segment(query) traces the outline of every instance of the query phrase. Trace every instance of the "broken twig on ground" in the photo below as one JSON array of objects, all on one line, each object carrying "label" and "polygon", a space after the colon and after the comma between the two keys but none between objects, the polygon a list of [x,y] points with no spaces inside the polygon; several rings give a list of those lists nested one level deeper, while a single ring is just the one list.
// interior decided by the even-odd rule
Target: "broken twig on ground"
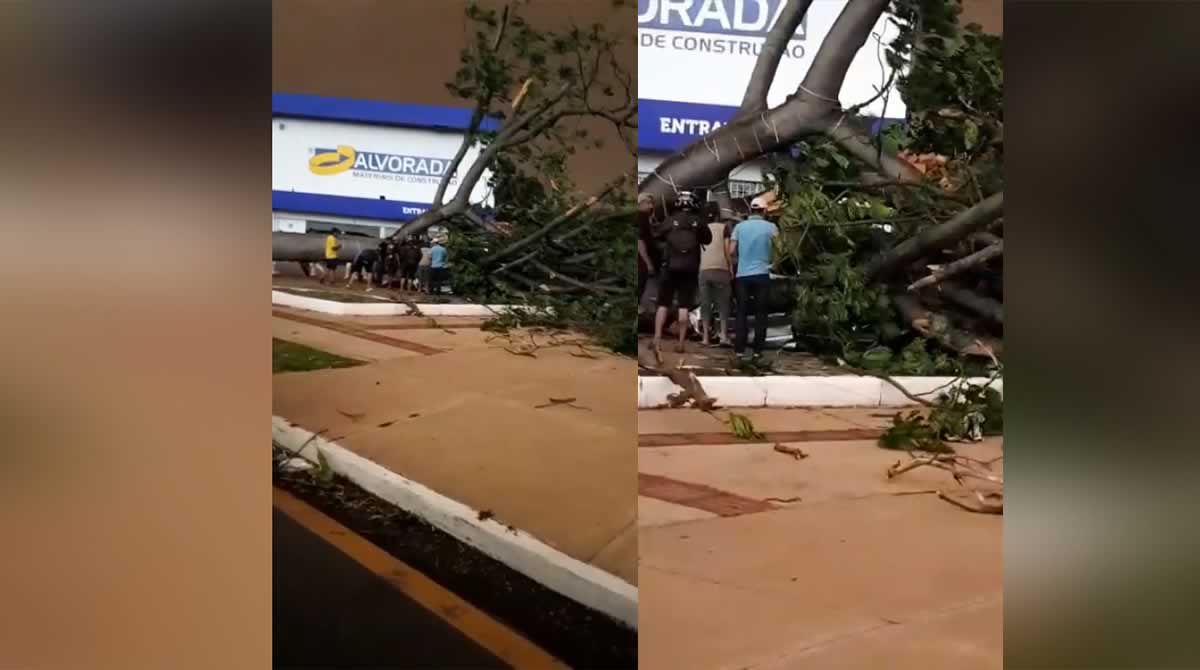
[{"label": "broken twig on ground", "polygon": [[801,460],[809,457],[809,455],[799,448],[787,446],[780,443],[776,443],[773,448],[774,451],[792,456],[796,460]]}]

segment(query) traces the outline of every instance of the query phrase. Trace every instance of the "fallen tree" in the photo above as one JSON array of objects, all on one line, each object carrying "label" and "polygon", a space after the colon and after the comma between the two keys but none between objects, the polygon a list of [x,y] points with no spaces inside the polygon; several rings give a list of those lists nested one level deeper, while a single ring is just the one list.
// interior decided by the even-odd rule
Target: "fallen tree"
[{"label": "fallen tree", "polygon": [[[678,190],[715,190],[723,212],[741,208],[723,190],[731,171],[750,160],[766,163],[769,189],[777,198],[781,236],[774,273],[794,277],[793,333],[807,350],[860,367],[900,365],[910,374],[961,372],[964,365],[986,365],[992,355],[1002,356],[1003,74],[1000,39],[958,23],[959,3],[940,0],[849,0],[821,45],[800,85],[778,105],[769,107],[766,100],[786,44],[802,20],[812,0],[788,0],[762,47],[734,119],[668,158],[639,184],[638,195],[663,213]],[[900,30],[885,49],[891,73],[872,99],[845,106],[838,100],[849,66],[885,13]],[[902,95],[908,111],[905,122],[872,134],[860,110],[894,93]]]},{"label": "fallen tree", "polygon": [[[493,329],[537,325],[583,330],[614,350],[633,352],[633,273],[634,235],[624,221],[632,215],[632,180],[620,173],[590,194],[579,191],[571,177],[567,162],[578,153],[616,141],[634,155],[637,123],[637,101],[634,80],[617,55],[624,43],[623,33],[598,23],[552,31],[528,24],[519,14],[524,2],[512,2],[497,12],[469,5],[466,14],[476,27],[474,43],[462,52],[462,66],[447,87],[473,106],[472,121],[428,211],[401,227],[396,236],[416,235],[437,224],[448,227],[454,292],[482,301],[524,304],[530,309],[504,315],[492,324]],[[489,218],[468,198],[484,177],[495,206]],[[594,137],[577,123],[584,119],[601,120],[608,129],[607,135]],[[479,130],[486,116],[498,120],[495,131]],[[625,1],[613,2],[618,17],[630,14]],[[465,158],[476,145],[480,151],[468,166]]]},{"label": "fallen tree", "polygon": [[[593,192],[584,192],[573,183],[567,164],[573,156],[614,143],[636,153],[637,101],[635,81],[622,56],[627,31],[606,27],[633,23],[632,5],[622,0],[613,0],[613,20],[581,26],[566,18],[555,30],[528,22],[521,12],[532,0],[515,0],[493,9],[469,2],[465,11],[469,45],[461,51],[460,64],[446,88],[473,110],[458,148],[435,189],[429,209],[394,232],[395,239],[421,235],[436,225],[447,230],[452,288],[456,294],[488,304],[522,304],[528,309],[502,315],[492,326],[498,329],[535,324],[584,330],[615,350],[633,352],[634,234],[625,223],[632,215],[633,179],[618,173]],[[310,239],[275,237],[276,260],[289,260],[323,250]],[[586,121],[602,130],[594,133],[580,125]]]}]

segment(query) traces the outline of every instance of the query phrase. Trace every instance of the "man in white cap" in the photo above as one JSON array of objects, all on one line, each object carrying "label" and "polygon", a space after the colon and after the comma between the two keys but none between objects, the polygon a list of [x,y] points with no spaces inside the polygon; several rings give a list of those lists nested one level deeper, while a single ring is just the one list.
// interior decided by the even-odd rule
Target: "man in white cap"
[{"label": "man in white cap", "polygon": [[760,356],[765,345],[770,283],[769,271],[773,239],[779,234],[775,224],[762,217],[766,211],[766,201],[761,195],[750,201],[751,214],[733,229],[730,244],[730,253],[738,258],[735,286],[738,306],[735,322],[735,355],[744,358],[748,336],[748,313],[753,309],[755,319],[754,356]]}]

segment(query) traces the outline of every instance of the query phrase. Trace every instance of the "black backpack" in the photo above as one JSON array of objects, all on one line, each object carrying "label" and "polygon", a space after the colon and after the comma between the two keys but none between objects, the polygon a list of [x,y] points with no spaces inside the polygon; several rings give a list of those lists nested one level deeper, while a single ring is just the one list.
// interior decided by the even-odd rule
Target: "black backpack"
[{"label": "black backpack", "polygon": [[665,267],[671,271],[694,271],[700,267],[701,253],[701,247],[698,235],[698,229],[701,224],[699,217],[684,214],[674,216],[668,223],[665,229]]}]

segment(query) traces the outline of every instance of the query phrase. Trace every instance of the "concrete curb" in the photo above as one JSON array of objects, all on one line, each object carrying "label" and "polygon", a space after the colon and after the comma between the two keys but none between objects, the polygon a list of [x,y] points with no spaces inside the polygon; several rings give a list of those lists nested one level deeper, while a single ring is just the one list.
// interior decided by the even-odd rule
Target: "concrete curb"
[{"label": "concrete curb", "polygon": [[[328,314],[348,316],[405,316],[410,314],[411,310],[408,305],[394,302],[368,303],[347,303],[302,296],[276,290],[272,290],[272,304]],[[463,317],[490,317],[506,311],[523,308],[519,306],[501,305],[449,304],[415,304],[424,316]]]},{"label": "concrete curb", "polygon": [[[771,408],[810,407],[899,407],[915,405],[892,385],[878,378],[854,376],[836,376],[700,377],[700,382],[708,393],[716,398],[718,407]],[[638,376],[638,409],[664,408],[668,406],[667,395],[679,392],[679,387],[665,377]],[[896,381],[916,396],[933,400],[940,391],[954,381],[954,377],[893,377]],[[1003,394],[1003,380],[997,380],[990,385]],[[984,384],[987,378],[972,378],[971,383]]]},{"label": "concrete curb", "polygon": [[636,587],[613,575],[556,550],[522,531],[514,532],[494,519],[479,520],[478,511],[401,476],[332,442],[326,440],[277,416],[272,416],[272,440],[295,452],[308,444],[302,453],[303,458],[315,462],[318,448],[332,469],[374,495],[424,520],[452,536],[553,590],[584,605],[603,613],[636,630],[638,591]]}]

